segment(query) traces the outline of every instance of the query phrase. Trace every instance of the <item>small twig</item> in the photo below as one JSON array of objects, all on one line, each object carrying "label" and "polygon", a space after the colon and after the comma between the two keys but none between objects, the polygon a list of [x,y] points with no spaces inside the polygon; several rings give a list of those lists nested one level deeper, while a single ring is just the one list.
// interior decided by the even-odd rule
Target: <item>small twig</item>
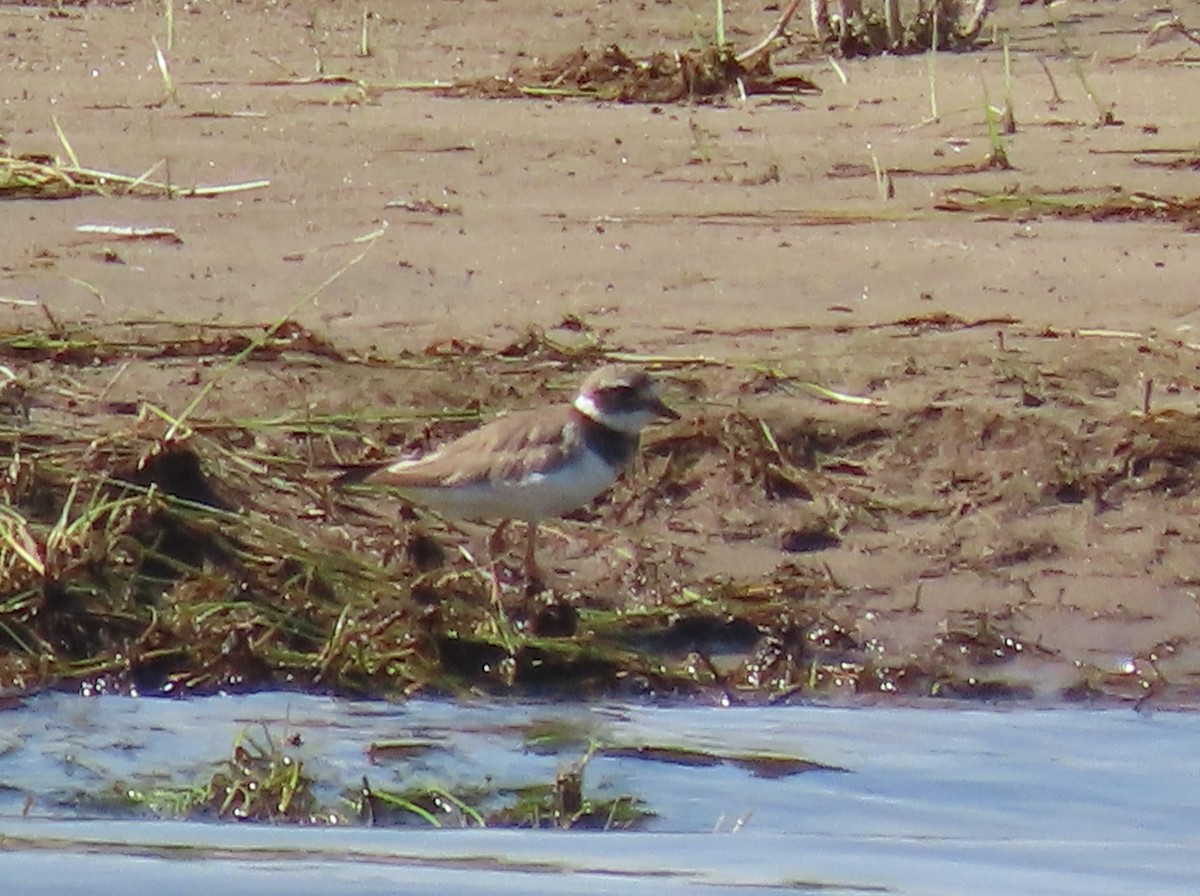
[{"label": "small twig", "polygon": [[330,286],[363,260],[373,247],[382,230],[377,230],[361,239],[370,241],[361,252],[294,303],[289,309],[259,336],[253,340],[241,351],[215,372],[196,393],[177,417],[173,419],[164,438],[168,442],[175,436],[188,418],[222,379],[252,354],[268,342],[300,309],[313,302]]},{"label": "small twig", "polygon": [[1094,104],[1097,114],[1097,126],[1117,125],[1112,106],[1104,103],[1089,81],[1075,48],[1070,43],[1066,33],[1061,24],[1057,21],[1053,23],[1061,48],[1068,58],[1068,62],[1079,81],[1085,93]]},{"label": "small twig", "polygon": [[1052,92],[1052,96],[1050,102],[1050,108],[1056,108],[1064,102],[1059,92],[1054,78],[1045,60],[1039,56],[1037,60],[1048,80]]},{"label": "small twig", "polygon": [[895,190],[890,174],[882,168],[872,145],[868,143],[867,148],[871,158],[877,190],[880,200],[884,202],[895,197]]},{"label": "small twig", "polygon": [[899,5],[899,0],[884,0],[884,13],[889,45],[893,49],[898,49],[903,42],[904,30]]},{"label": "small twig", "polygon": [[156,64],[164,85],[165,94],[163,100],[156,105],[162,106],[169,102],[173,103],[176,107],[181,107],[176,88],[169,70],[166,58],[158,42],[157,37],[153,37]]},{"label": "small twig", "polygon": [[763,52],[767,50],[775,40],[782,36],[787,25],[799,7],[802,0],[792,0],[780,16],[765,37],[752,47],[736,55],[735,59],[740,64],[745,65],[755,59]]},{"label": "small twig", "polygon": [[1194,31],[1186,27],[1177,15],[1170,19],[1158,22],[1151,28],[1144,45],[1147,48],[1168,39],[1170,35],[1177,34],[1194,44],[1200,45],[1200,31]]},{"label": "small twig", "polygon": [[76,175],[125,185],[129,190],[137,186],[161,191],[170,195],[198,197],[209,197],[248,190],[265,188],[271,184],[269,180],[252,181],[238,184],[222,185],[207,187],[175,188],[168,184],[144,180],[143,176],[135,177],[92,169],[76,167],[62,170],[68,175]]},{"label": "small twig", "polygon": [[254,86],[274,87],[287,86],[301,86],[331,84],[341,84],[356,86],[365,91],[370,90],[370,85],[361,79],[346,75],[319,73],[315,75],[271,80],[249,82]]},{"label": "small twig", "polygon": [[148,169],[141,175],[135,178],[133,182],[129,184],[128,191],[131,192],[146,182],[150,175],[161,166],[168,164],[166,159],[158,161]]},{"label": "small twig", "polygon": [[188,113],[185,117],[190,118],[213,119],[264,118],[268,117],[267,113],[247,110],[226,112],[214,110],[199,110]]},{"label": "small twig", "polygon": [[985,81],[983,85],[983,93],[985,118],[991,150],[987,159],[987,167],[1003,170],[1011,170],[1012,166],[1007,156],[1001,135],[1000,123],[995,108],[991,105]]},{"label": "small twig", "polygon": [[[90,283],[79,278],[73,277],[68,277],[68,282],[73,283],[82,288],[91,294],[99,301],[101,305],[107,305],[105,298],[99,289]],[[49,319],[56,324],[56,330],[61,332],[61,327],[53,317],[47,307],[43,303],[42,307],[44,312]]]},{"label": "small twig", "polygon": [[938,123],[940,120],[937,93],[936,75],[938,51],[938,19],[935,14],[932,24],[932,33],[930,50],[927,56],[927,67],[930,95],[930,123]]},{"label": "small twig", "polygon": [[796,386],[816,398],[830,403],[872,407],[888,407],[888,402],[884,399],[853,395],[830,389],[813,382],[797,382]]},{"label": "small twig", "polygon": [[843,85],[848,85],[848,77],[843,68],[833,56],[828,56],[827,61],[833,69]]},{"label": "small twig", "polygon": [[[174,195],[185,197],[211,197],[257,189],[261,189],[270,186],[271,181],[266,179],[235,184],[221,185],[206,187],[193,187],[175,191]],[[151,184],[166,190],[172,189],[167,185]]]},{"label": "small twig", "polygon": [[252,48],[251,53],[262,58],[271,63],[292,78],[296,77],[296,72],[290,68],[282,61],[277,57],[260,52],[257,48]]},{"label": "small twig", "polygon": [[[61,323],[46,304],[43,302],[39,302],[40,309],[50,324],[50,333],[59,334],[65,332]],[[67,278],[72,282],[78,283],[92,290],[94,294],[100,295],[93,287],[75,278]]]},{"label": "small twig", "polygon": [[977,37],[990,13],[994,10],[998,0],[977,0],[971,17],[964,28],[958,30],[957,37],[962,40],[971,41]]},{"label": "small twig", "polygon": [[76,232],[85,234],[106,236],[122,239],[162,239],[178,243],[182,242],[175,229],[170,227],[139,227],[99,224],[80,224],[75,227]]},{"label": "small twig", "polygon": [[1015,118],[1011,53],[1008,35],[1005,31],[1003,38],[1003,55],[1005,78],[1005,102],[1002,120],[1002,129],[1005,134],[1011,135],[1016,133],[1017,129]]},{"label": "small twig", "polygon": [[358,50],[358,57],[369,57],[373,54],[370,47],[369,34],[369,27],[370,13],[368,8],[364,5],[362,12],[361,24],[360,43]]},{"label": "small twig", "polygon": [[127,360],[120,366],[116,372],[98,393],[95,397],[95,401],[98,408],[114,387],[119,379],[125,374],[133,362],[131,360]]},{"label": "small twig", "polygon": [[61,127],[56,116],[52,116],[52,122],[57,135],[64,150],[71,161],[73,166],[78,169],[80,165],[78,158],[74,150]]},{"label": "small twig", "polygon": [[826,0],[810,0],[810,16],[814,33],[818,41],[824,41],[831,31],[828,9]]}]

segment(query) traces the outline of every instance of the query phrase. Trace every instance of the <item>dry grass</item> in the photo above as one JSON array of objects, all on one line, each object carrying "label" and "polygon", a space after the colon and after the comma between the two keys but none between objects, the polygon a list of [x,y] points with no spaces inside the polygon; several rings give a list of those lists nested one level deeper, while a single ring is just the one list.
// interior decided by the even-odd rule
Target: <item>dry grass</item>
[{"label": "dry grass", "polygon": [[204,198],[231,193],[264,188],[270,183],[265,180],[209,187],[185,187],[151,180],[155,168],[138,176],[133,176],[83,167],[75,160],[65,162],[51,155],[0,155],[0,199],[66,199],[89,195],[116,196],[124,195],[165,198]]},{"label": "dry grass", "polygon": [[[0,444],[8,460],[0,476],[0,674],[8,691],[53,686],[167,692],[287,687],[391,695],[470,688],[529,693],[722,693],[733,699],[783,699],[792,694],[865,689],[907,693],[970,693],[966,680],[980,680],[976,653],[927,644],[925,656],[896,655],[858,634],[852,595],[821,561],[825,550],[858,550],[891,532],[919,527],[909,541],[931,575],[1008,576],[1061,560],[1079,546],[1042,515],[1086,501],[1116,507],[1134,495],[1193,495],[1200,489],[1200,442],[1193,419],[1172,410],[1113,408],[1107,395],[1131,338],[1077,337],[1078,350],[1040,363],[1028,349],[962,364],[992,397],[958,405],[925,393],[884,401],[869,389],[831,389],[766,366],[757,372],[709,366],[670,367],[674,387],[736,396],[737,410],[692,408],[685,421],[650,438],[639,473],[567,528],[569,543],[588,545],[574,588],[528,597],[507,586],[502,609],[491,604],[485,571],[446,546],[461,539],[436,521],[406,512],[385,520],[364,502],[329,490],[330,469],[343,462],[438,442],[509,401],[554,400],[606,351],[591,341],[581,353],[531,335],[494,354],[475,348],[465,357],[440,346],[396,366],[415,406],[382,414],[370,407],[264,415],[193,411],[186,424],[143,400],[138,407],[98,403],[71,371],[95,371],[94,359],[152,369],[180,352],[242,358],[225,383],[271,375],[285,337],[291,358],[304,355],[330,386],[385,373],[290,325],[213,340],[114,344],[96,336],[62,335],[53,349],[15,333],[0,341],[24,397],[0,421]],[[695,571],[695,545],[765,540],[778,546],[780,563],[765,577]],[[723,528],[696,531],[687,521],[699,493],[728,520]],[[900,330],[932,338],[969,330],[907,321]],[[989,661],[988,695],[997,695],[1008,671]],[[898,377],[896,357],[878,357],[882,379]],[[743,658],[731,668],[708,658],[731,650]],[[516,394],[504,381],[515,369],[525,387]],[[1054,345],[1066,337],[1024,334]],[[634,526],[651,537],[618,535]]]}]

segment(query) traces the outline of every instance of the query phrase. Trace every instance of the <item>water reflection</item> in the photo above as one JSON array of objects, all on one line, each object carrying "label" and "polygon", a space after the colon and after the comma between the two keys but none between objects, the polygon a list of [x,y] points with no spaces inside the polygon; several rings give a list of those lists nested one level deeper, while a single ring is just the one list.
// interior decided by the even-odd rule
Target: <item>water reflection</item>
[{"label": "water reflection", "polygon": [[[731,709],[684,706],[411,703],[399,705],[277,694],[184,701],[42,695],[0,714],[0,870],[5,880],[31,880],[29,893],[104,893],[158,887],[200,891],[234,874],[259,893],[471,892],[572,893],[626,892],[652,885],[655,892],[805,892],[987,893],[1190,894],[1200,891],[1200,787],[1193,747],[1200,735],[1200,716],[1181,712],[1141,716],[1129,711],[845,709],[810,707]],[[601,747],[586,769],[588,795],[636,794],[655,814],[643,832],[598,834],[488,830],[325,828],[125,820],[103,817],[94,796],[118,784],[186,783],[211,773],[239,733],[265,724],[272,733],[300,735],[298,754],[317,778],[330,805],[366,775],[378,786],[425,781],[450,789],[487,780],[498,790],[549,780],[590,746]],[[748,755],[814,762],[773,777],[742,761]],[[422,749],[371,753],[383,741],[421,743]],[[714,761],[674,761],[691,755],[717,757]]]}]

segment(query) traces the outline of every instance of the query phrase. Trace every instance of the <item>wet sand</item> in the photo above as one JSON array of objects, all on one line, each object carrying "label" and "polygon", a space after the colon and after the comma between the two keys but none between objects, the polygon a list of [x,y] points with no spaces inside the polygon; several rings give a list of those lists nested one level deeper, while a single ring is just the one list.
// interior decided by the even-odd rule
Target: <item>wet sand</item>
[{"label": "wet sand", "polygon": [[[270,181],[269,186],[206,199],[149,200],[115,197],[3,203],[0,316],[4,333],[63,330],[138,343],[268,324],[285,316],[365,363],[249,361],[219,383],[201,409],[206,420],[257,418],[285,409],[368,415],[382,408],[477,407],[486,415],[561,397],[588,364],[544,350],[594,342],[608,352],[653,358],[686,420],[649,438],[646,461],[604,502],[546,545],[556,587],[605,606],[676,599],[681,588],[765,587],[807,576],[831,624],[869,650],[918,668],[960,653],[976,668],[1017,668],[1039,694],[1195,701],[1200,681],[1198,357],[1196,213],[1171,216],[1169,206],[1200,196],[1193,70],[1200,49],[1182,37],[1149,45],[1160,4],[1085,2],[1003,9],[993,20],[1011,35],[1015,134],[1003,138],[1013,170],[991,170],[983,96],[998,104],[1006,93],[1002,50],[994,43],[969,53],[841,61],[845,84],[797,21],[793,44],[776,54],[820,85],[820,95],[689,105],[616,104],[553,98],[510,100],[452,97],[398,86],[496,74],[579,47],[618,43],[634,55],[693,45],[708,28],[709,3],[530,3],[404,4],[371,13],[371,56],[359,56],[362,4],[182,4],[168,58],[178,101],[166,100],[153,52],[167,35],[160,4],[0,5],[0,139],[10,153],[62,153],[55,119],[84,166],[186,186]],[[31,386],[34,415],[101,431],[131,425],[117,410],[148,401],[177,414],[219,364],[210,358],[139,357],[84,366],[6,348],[2,361]],[[1075,207],[946,211],[947,190],[1054,197]],[[751,44],[777,13],[734,2],[726,10],[734,44]],[[178,241],[80,233],[83,224],[173,228]],[[634,561],[592,550],[597,534],[612,531]],[[870,402],[824,401],[805,382]],[[889,173],[895,196],[883,199],[874,167]]]}]

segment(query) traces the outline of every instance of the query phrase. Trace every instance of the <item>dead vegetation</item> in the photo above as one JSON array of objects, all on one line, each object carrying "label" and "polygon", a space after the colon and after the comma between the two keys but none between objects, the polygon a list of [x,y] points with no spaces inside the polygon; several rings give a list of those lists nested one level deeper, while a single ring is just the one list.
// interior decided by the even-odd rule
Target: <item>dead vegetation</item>
[{"label": "dead vegetation", "polygon": [[[635,796],[593,797],[584,794],[584,773],[592,752],[560,771],[554,781],[501,789],[486,781],[450,789],[430,784],[398,789],[373,786],[365,776],[357,789],[344,789],[336,803],[329,804],[323,793],[337,790],[337,782],[319,782],[306,770],[300,735],[276,735],[264,724],[260,730],[242,732],[236,739],[229,757],[217,763],[206,779],[192,784],[142,787],[120,782],[112,786],[110,794],[86,797],[97,809],[146,812],[157,818],[311,825],[359,824],[371,827],[504,827],[615,830],[636,828],[652,815]],[[368,750],[376,770],[411,751],[424,752],[437,748],[430,744],[375,743]],[[792,773],[779,757],[775,763],[786,773]]]},{"label": "dead vegetation", "polygon": [[[198,781],[165,783],[160,773],[147,780],[118,781],[95,793],[71,793],[71,804],[105,812],[193,820],[308,825],[438,828],[527,828],[602,831],[639,829],[656,815],[643,798],[590,780],[589,766],[595,757],[704,768],[726,765],[760,778],[777,779],[815,772],[845,773],[845,769],[778,752],[727,752],[661,742],[604,741],[586,726],[533,719],[521,727],[526,750],[560,759],[552,780],[505,781],[506,776],[439,784],[414,769],[413,759],[426,768],[454,755],[455,748],[438,737],[416,736],[372,741],[363,752],[371,774],[392,783],[381,787],[364,774],[358,781],[342,779],[327,763],[309,763],[315,751],[300,731],[257,725],[236,734],[230,755],[212,764]],[[348,768],[343,774],[348,778],[357,773]]]},{"label": "dead vegetation", "polygon": [[502,77],[491,77],[457,83],[451,90],[455,95],[481,94],[498,97],[541,95],[576,96],[616,101],[671,102],[685,94],[680,62],[668,54],[660,53],[643,60],[635,60],[619,47],[614,45],[598,51],[580,48],[558,58],[515,70]]},{"label": "dead vegetation", "polygon": [[765,54],[748,63],[741,62],[728,46],[713,46],[674,53],[659,52],[645,58],[634,58],[619,46],[611,45],[601,49],[580,48],[559,57],[515,69],[504,76],[458,82],[444,91],[453,95],[482,95],[496,97],[541,96],[580,97],[604,101],[650,103],[674,103],[686,101],[708,101],[729,95],[790,95],[819,93],[819,88],[808,78],[799,74],[775,74]]},{"label": "dead vegetation", "polygon": [[819,41],[835,47],[845,57],[876,55],[882,53],[918,53],[932,50],[953,50],[972,45],[978,38],[990,14],[997,5],[996,0],[974,0],[970,4],[959,0],[918,0],[906,14],[901,0],[885,0],[872,6],[857,0],[839,0],[831,6],[828,0],[810,0],[810,12],[814,31]]},{"label": "dead vegetation", "polygon": [[[1200,500],[1200,439],[1194,417],[1160,403],[1198,387],[1180,378],[1172,355],[1188,347],[1154,347],[1135,334],[1106,338],[1011,331],[1008,345],[991,354],[936,344],[961,329],[905,323],[896,330],[925,348],[921,365],[886,352],[877,358],[890,395],[848,395],[782,374],[668,365],[668,388],[722,398],[648,441],[642,469],[605,499],[561,526],[562,578],[543,594],[525,598],[507,559],[502,562],[503,606],[490,604],[488,573],[453,545],[471,545],[439,520],[332,492],[329,471],[341,462],[438,442],[508,402],[552,400],[604,351],[595,345],[579,355],[538,337],[519,340],[499,354],[433,346],[429,356],[369,365],[291,325],[278,328],[289,340],[249,355],[238,372],[253,396],[256,379],[276,376],[279,358],[304,359],[335,394],[339,383],[400,375],[412,407],[383,415],[364,407],[259,416],[253,404],[179,423],[147,399],[124,399],[93,361],[156,367],[244,346],[247,337],[120,345],[77,335],[78,352],[9,333],[0,343],[8,362],[0,442],[6,460],[0,481],[0,678],[10,693],[54,686],[149,693],[207,692],[278,687],[391,695],[482,689],[496,692],[710,694],[739,702],[827,692],[1020,697],[1032,694],[1023,663],[1074,665],[1076,694],[1138,694],[1142,679],[1112,679],[1066,648],[1026,649],[1043,603],[1033,591],[958,622],[948,608],[942,626],[900,638],[887,632],[911,613],[903,582],[872,597],[829,566],[840,557],[892,551],[892,563],[920,558],[920,582],[963,579],[1004,587],[1050,573],[1085,548],[1062,524],[1082,506],[1119,528],[1127,508]],[[1147,414],[1112,400],[1131,361],[1166,386]],[[741,545],[777,552],[760,574],[718,559]],[[955,388],[975,391],[969,403],[938,386],[941,365],[956,370]],[[1195,672],[1168,670],[1185,692]],[[1185,565],[1170,567],[1177,582],[1196,574]],[[872,331],[877,348],[897,335]]]},{"label": "dead vegetation", "polygon": [[88,195],[103,196],[123,195],[164,198],[204,198],[246,190],[259,189],[269,185],[268,181],[208,187],[195,186],[185,187],[153,180],[154,169],[135,176],[82,167],[76,158],[66,162],[50,154],[27,154],[15,156],[0,153],[0,199],[69,199]]},{"label": "dead vegetation", "polygon": [[[636,58],[616,44],[598,50],[582,47],[552,60],[538,60],[502,76],[460,81],[442,90],[453,95],[518,96],[574,96],[616,102],[665,103],[708,101],[730,96],[772,95],[783,96],[821,92],[805,74],[777,71],[772,64],[772,51],[788,36],[787,27],[801,6],[801,0],[791,0],[766,35],[751,47],[738,51],[725,37],[723,4],[718,3],[713,42],[702,46],[656,53],[644,58]],[[958,49],[974,44],[995,4],[994,0],[976,0],[968,12],[959,0],[920,2],[906,20],[897,0],[886,0],[881,11],[865,8],[859,0],[840,0],[832,12],[826,0],[813,0],[810,9],[816,38],[821,44],[835,47],[843,57]]]},{"label": "dead vegetation", "polygon": [[965,188],[956,188],[944,192],[935,200],[937,210],[956,212],[968,212],[1000,218],[1030,219],[1039,217],[1082,218],[1097,222],[1126,221],[1158,221],[1182,224],[1186,231],[1200,230],[1200,197],[1179,197],[1161,196],[1142,191],[1068,189],[1056,192],[1033,193],[1016,190],[992,193],[986,193]]}]

